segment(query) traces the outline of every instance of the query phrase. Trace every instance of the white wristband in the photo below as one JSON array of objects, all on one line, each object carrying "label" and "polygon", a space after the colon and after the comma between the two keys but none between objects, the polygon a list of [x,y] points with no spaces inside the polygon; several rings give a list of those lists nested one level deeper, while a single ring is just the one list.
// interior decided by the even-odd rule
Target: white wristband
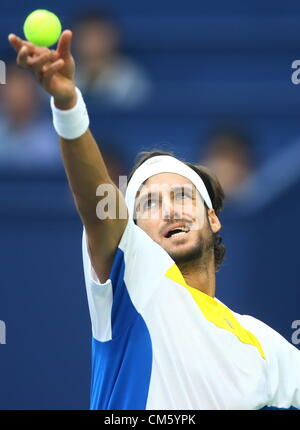
[{"label": "white wristband", "polygon": [[76,104],[73,108],[66,110],[62,110],[57,108],[54,103],[54,99],[52,96],[50,102],[52,111],[53,119],[53,124],[56,131],[58,135],[66,139],[75,139],[83,135],[89,127],[89,117],[87,111],[86,106],[84,101],[80,90],[76,87],[77,100]]}]

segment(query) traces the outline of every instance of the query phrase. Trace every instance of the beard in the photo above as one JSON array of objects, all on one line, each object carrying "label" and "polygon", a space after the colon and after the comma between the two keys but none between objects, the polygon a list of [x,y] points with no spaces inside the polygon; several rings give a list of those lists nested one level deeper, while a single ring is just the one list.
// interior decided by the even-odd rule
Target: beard
[{"label": "beard", "polygon": [[202,265],[209,259],[211,255],[211,251],[212,251],[214,247],[213,238],[213,234],[209,229],[204,236],[200,231],[199,235],[195,243],[186,251],[181,251],[176,252],[176,250],[172,252],[168,252],[170,256],[178,266],[189,265],[195,263]]}]

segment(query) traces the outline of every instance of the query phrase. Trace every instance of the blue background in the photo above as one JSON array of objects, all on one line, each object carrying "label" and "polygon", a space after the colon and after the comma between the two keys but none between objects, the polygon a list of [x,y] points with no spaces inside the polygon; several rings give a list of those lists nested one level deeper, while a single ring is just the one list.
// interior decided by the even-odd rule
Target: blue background
[{"label": "blue background", "polygon": [[[291,83],[291,63],[300,57],[300,4],[295,2],[245,1],[182,2],[172,1],[131,2],[102,0],[101,5],[116,13],[124,31],[123,50],[135,58],[146,68],[154,83],[153,95],[146,105],[130,112],[101,110],[94,99],[88,101],[92,127],[95,136],[109,135],[118,142],[126,166],[130,167],[137,152],[151,149],[159,144],[188,160],[195,160],[202,151],[201,141],[208,127],[221,117],[233,117],[252,130],[253,145],[261,164],[300,138],[300,88]],[[0,171],[0,258],[1,264],[0,317],[6,324],[7,345],[0,345],[0,409],[87,409],[89,405],[91,366],[91,334],[81,257],[81,242],[82,226],[75,210],[62,168],[54,173]],[[299,267],[300,169],[299,174],[288,187],[274,196],[269,203],[252,212],[228,205],[221,216],[224,242],[227,248],[227,258],[217,277],[217,297],[235,311],[252,315],[262,320],[291,341],[293,320],[300,320],[300,294]],[[29,1],[17,9],[14,3],[6,1],[1,3],[0,32],[0,56],[3,61],[13,58],[13,53],[6,40],[9,32],[20,34],[25,15],[37,8],[46,8],[55,12],[62,20],[64,27],[72,27],[72,20],[84,3],[54,1]],[[96,1],[89,1],[89,5],[98,5]],[[280,175],[279,169],[273,175]]]}]

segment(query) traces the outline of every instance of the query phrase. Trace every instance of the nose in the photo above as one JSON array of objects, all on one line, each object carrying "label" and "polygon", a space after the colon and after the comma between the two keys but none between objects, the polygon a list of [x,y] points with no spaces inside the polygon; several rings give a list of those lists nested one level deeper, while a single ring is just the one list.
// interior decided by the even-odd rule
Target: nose
[{"label": "nose", "polygon": [[179,206],[175,204],[173,200],[169,199],[164,199],[162,206],[162,218],[165,220],[180,219],[181,217]]}]

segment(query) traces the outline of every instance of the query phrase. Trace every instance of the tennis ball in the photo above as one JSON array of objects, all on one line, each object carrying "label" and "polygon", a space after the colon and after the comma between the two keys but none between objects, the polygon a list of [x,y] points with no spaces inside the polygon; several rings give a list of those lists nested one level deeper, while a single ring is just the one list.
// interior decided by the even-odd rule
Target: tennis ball
[{"label": "tennis ball", "polygon": [[37,46],[49,47],[55,44],[58,40],[60,36],[62,28],[60,21],[56,15],[48,10],[38,9],[29,14],[25,20],[23,30],[24,30],[24,34],[27,40]]}]

